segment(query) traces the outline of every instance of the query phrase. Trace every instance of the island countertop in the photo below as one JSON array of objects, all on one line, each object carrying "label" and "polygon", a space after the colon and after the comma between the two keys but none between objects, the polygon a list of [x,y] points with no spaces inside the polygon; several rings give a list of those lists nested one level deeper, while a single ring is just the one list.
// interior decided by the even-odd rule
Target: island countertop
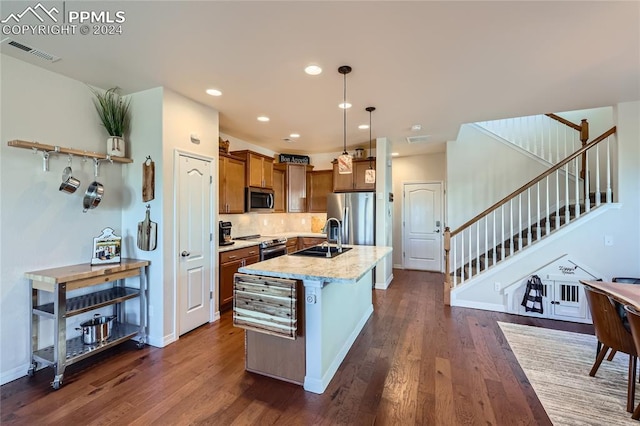
[{"label": "island countertop", "polygon": [[239,268],[239,272],[249,274],[292,279],[345,283],[356,283],[382,259],[392,251],[392,247],[382,246],[375,246],[353,245],[352,249],[332,258],[292,255],[282,256]]}]

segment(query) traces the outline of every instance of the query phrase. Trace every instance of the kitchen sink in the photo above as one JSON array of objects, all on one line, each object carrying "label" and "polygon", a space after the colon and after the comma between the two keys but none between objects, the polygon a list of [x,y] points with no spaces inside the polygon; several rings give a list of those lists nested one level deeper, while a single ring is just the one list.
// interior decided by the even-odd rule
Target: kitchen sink
[{"label": "kitchen sink", "polygon": [[303,256],[322,257],[329,257],[333,258],[351,249],[351,247],[342,247],[342,253],[338,252],[338,248],[334,246],[329,246],[329,252],[330,256],[326,256],[328,251],[326,246],[321,246],[320,245],[311,247],[292,253],[291,255]]}]

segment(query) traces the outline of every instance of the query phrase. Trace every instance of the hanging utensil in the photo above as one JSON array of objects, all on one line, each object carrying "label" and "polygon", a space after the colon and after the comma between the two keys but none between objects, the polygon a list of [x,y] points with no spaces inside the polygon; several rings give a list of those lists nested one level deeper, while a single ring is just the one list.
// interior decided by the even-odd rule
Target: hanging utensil
[{"label": "hanging utensil", "polygon": [[150,220],[150,205],[147,205],[146,208],[145,219],[141,222],[138,223],[138,227],[137,244],[138,248],[145,251],[151,251],[156,249],[157,243],[157,223]]},{"label": "hanging utensil", "polygon": [[154,199],[155,179],[155,165],[150,156],[147,156],[146,161],[142,164],[143,170],[143,181],[142,194],[143,202],[147,202]]},{"label": "hanging utensil", "polygon": [[78,188],[80,186],[80,182],[77,178],[73,177],[73,172],[71,166],[72,160],[72,156],[70,153],[68,160],[68,166],[64,169],[62,177],[62,182],[59,188],[60,191],[65,192],[71,194],[75,192]]}]

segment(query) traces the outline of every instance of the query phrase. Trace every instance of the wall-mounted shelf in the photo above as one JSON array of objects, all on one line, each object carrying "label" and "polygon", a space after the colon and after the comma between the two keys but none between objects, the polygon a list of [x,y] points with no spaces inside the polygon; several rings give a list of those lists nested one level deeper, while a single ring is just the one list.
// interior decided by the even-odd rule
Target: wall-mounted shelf
[{"label": "wall-mounted shelf", "polygon": [[65,154],[88,158],[92,158],[97,162],[104,160],[119,163],[133,163],[132,159],[124,157],[111,156],[104,154],[82,150],[38,143],[19,140],[14,140],[7,142],[8,146],[13,147],[33,150],[35,152],[41,151],[43,154],[43,167],[46,172],[48,169],[48,159],[50,154]]}]

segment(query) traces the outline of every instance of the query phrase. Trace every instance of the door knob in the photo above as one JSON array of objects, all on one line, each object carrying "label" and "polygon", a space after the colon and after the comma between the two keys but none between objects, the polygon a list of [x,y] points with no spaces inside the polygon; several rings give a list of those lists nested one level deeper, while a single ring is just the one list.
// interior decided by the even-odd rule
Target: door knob
[{"label": "door knob", "polygon": [[186,257],[190,256],[190,252],[186,251],[183,251],[181,254],[182,257]]},{"label": "door knob", "polygon": [[438,229],[437,229],[433,232],[438,233],[441,231]]}]

